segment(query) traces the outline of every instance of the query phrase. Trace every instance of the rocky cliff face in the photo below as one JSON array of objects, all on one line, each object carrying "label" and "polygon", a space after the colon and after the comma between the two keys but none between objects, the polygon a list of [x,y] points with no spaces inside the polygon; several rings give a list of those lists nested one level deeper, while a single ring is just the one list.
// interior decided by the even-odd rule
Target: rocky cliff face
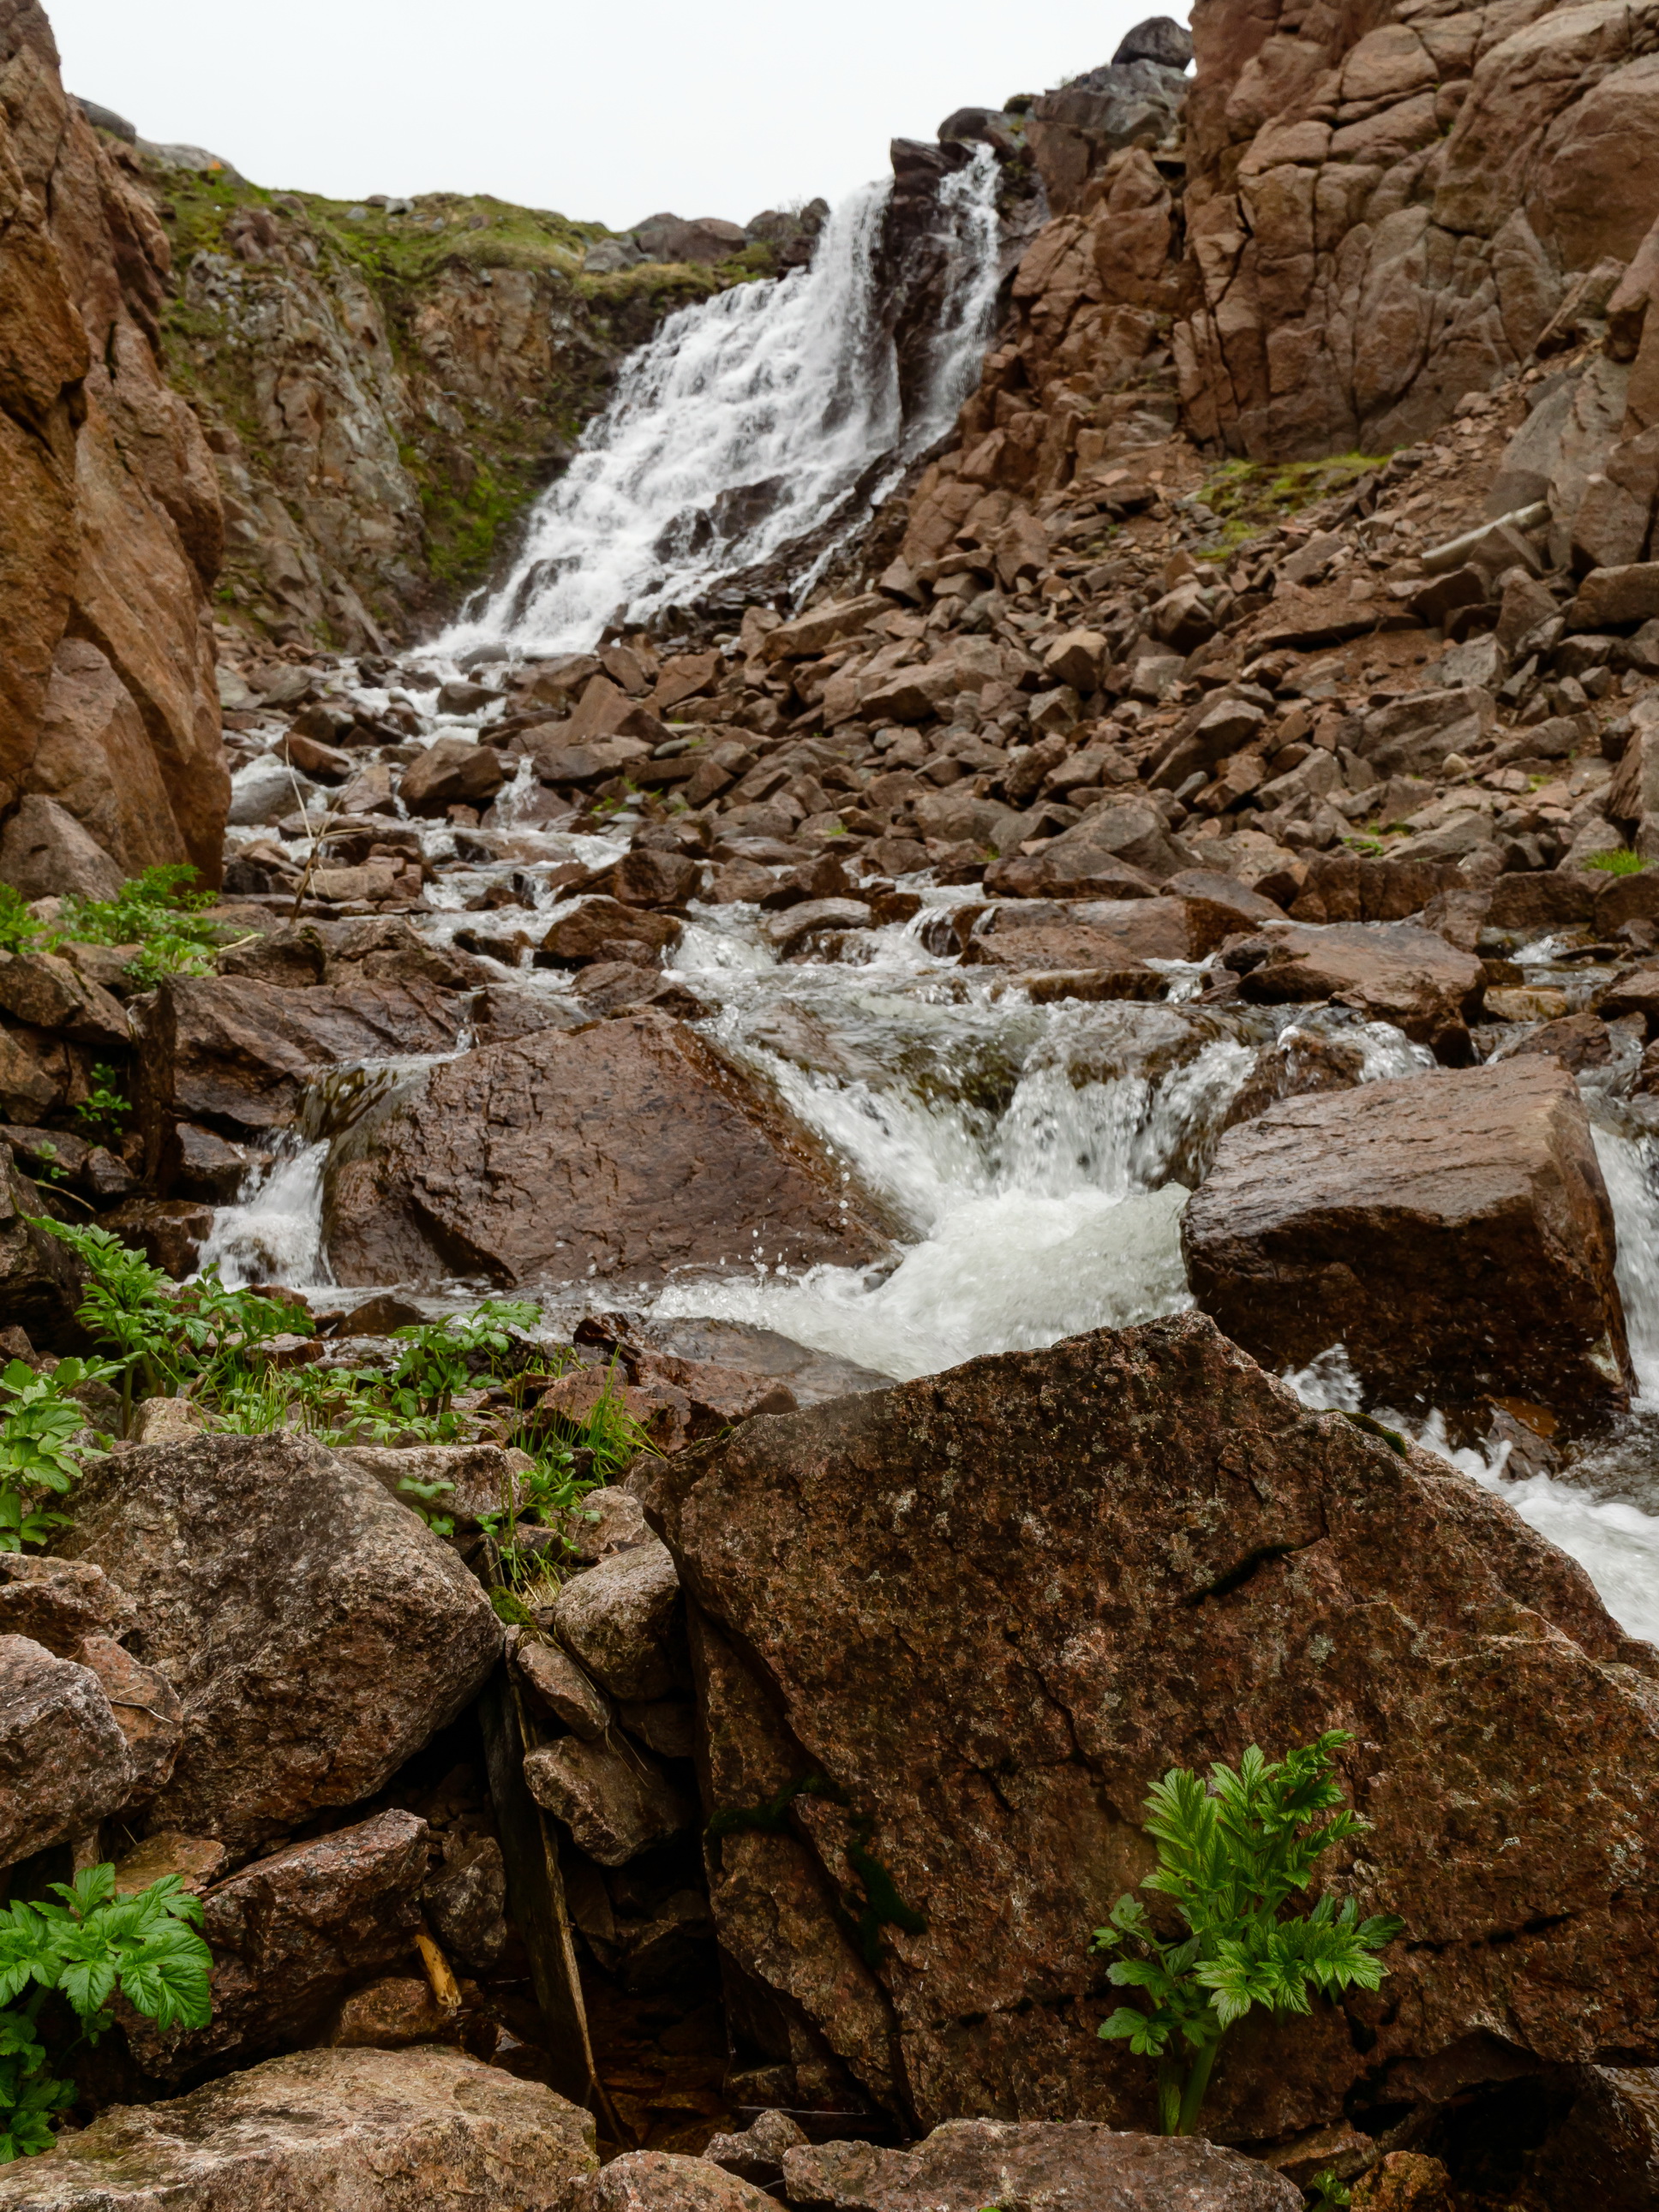
[{"label": "rocky cliff face", "polygon": [[130,873],[157,861],[188,860],[216,882],[228,780],[222,761],[208,597],[221,561],[222,520],[212,464],[193,414],[161,374],[158,343],[171,255],[151,206],[63,94],[50,26],[33,0],[0,4],[0,191],[5,210],[0,321],[0,618],[7,644],[0,674],[0,813],[30,792],[57,799]]}]

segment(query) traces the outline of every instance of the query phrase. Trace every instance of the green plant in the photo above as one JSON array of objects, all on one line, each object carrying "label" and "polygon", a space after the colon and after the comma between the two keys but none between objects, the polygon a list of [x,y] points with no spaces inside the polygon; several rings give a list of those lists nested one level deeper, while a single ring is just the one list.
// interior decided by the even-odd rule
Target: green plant
[{"label": "green plant", "polygon": [[136,981],[149,985],[168,973],[210,973],[217,939],[214,927],[200,919],[202,910],[215,904],[215,893],[191,890],[198,872],[187,864],[166,864],[152,867],[125,884],[109,901],[66,900],[52,933],[55,939],[116,945],[137,944],[141,949],[127,969]]},{"label": "green plant", "polygon": [[53,1528],[68,1525],[68,1516],[46,1509],[40,1493],[67,1494],[78,1477],[85,1458],[103,1456],[104,1437],[94,1431],[89,1442],[76,1446],[73,1439],[89,1426],[85,1407],[67,1395],[80,1384],[106,1380],[118,1371],[110,1362],[65,1358],[49,1374],[37,1373],[21,1359],[11,1360],[0,1376],[0,1552],[19,1552],[24,1544],[44,1544]]},{"label": "green plant", "polygon": [[120,1079],[119,1073],[112,1064],[101,1062],[94,1064],[92,1071],[94,1087],[76,1108],[76,1117],[95,1127],[110,1128],[118,1135],[121,1124],[132,1110],[131,1101],[115,1087]]},{"label": "green plant", "polygon": [[[1144,1990],[1151,2009],[1121,2007],[1099,2025],[1100,2037],[1128,2040],[1133,2051],[1158,2061],[1159,2121],[1166,2135],[1193,2132],[1220,2042],[1229,2029],[1258,2003],[1273,2012],[1307,2013],[1312,1993],[1328,1996],[1350,1986],[1376,1990],[1384,1972],[1377,1956],[1404,1924],[1390,1916],[1358,1919],[1352,1899],[1339,1910],[1328,1894],[1304,1918],[1279,1917],[1292,1892],[1309,1888],[1316,1863],[1324,1852],[1366,1832],[1370,1824],[1346,1808],[1333,1773],[1335,1753],[1352,1740],[1345,1731],[1330,1731],[1279,1761],[1268,1762],[1255,1745],[1246,1750],[1238,1770],[1214,1763],[1207,1786],[1190,1770],[1172,1769],[1148,1796],[1146,1832],[1158,1844],[1158,1865],[1140,1886],[1170,1898],[1188,1932],[1178,1942],[1165,1941],[1135,1897],[1122,1895],[1092,1941],[1096,1952],[1119,1954],[1109,1972],[1113,1984]],[[1183,2078],[1177,2040],[1192,2054]]]},{"label": "green plant", "polygon": [[49,1885],[62,1902],[16,1903],[0,1911],[0,2163],[52,2148],[51,2118],[73,2102],[72,2084],[52,2078],[38,2024],[46,1997],[57,1990],[76,2016],[82,2039],[94,2044],[112,2021],[106,2005],[118,1989],[129,2003],[162,2029],[204,2027],[211,2017],[210,1953],[197,1930],[203,1913],[199,1902],[171,1875],[127,1898],[116,1897],[112,1864],[87,1869],[70,1884]]},{"label": "green plant", "polygon": [[1352,2202],[1352,2193],[1339,2179],[1334,2169],[1326,2168],[1314,2177],[1311,2186],[1316,2194],[1312,2201],[1312,2212],[1329,2212],[1329,2208],[1348,2207]]},{"label": "green plant", "polygon": [[430,1418],[441,1419],[451,1412],[453,1396],[471,1378],[473,1356],[484,1353],[492,1370],[510,1346],[509,1329],[532,1328],[539,1319],[539,1309],[531,1301],[485,1299],[469,1314],[447,1316],[437,1322],[409,1325],[393,1333],[406,1347],[392,1374],[393,1389],[411,1393],[417,1410]]},{"label": "green plant", "polygon": [[47,934],[46,927],[28,912],[27,903],[14,885],[0,883],[0,950],[14,952],[27,951]]},{"label": "green plant", "polygon": [[1633,875],[1644,871],[1648,862],[1634,851],[1616,848],[1595,853],[1584,857],[1581,865],[1616,876]]}]

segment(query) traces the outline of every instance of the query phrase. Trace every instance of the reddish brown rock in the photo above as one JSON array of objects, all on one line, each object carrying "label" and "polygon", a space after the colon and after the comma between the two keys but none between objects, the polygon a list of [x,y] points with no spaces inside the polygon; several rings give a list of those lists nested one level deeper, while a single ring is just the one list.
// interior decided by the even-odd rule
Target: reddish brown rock
[{"label": "reddish brown rock", "polygon": [[506,781],[507,770],[501,753],[494,748],[467,738],[451,737],[439,738],[404,770],[399,793],[411,814],[441,817],[451,805],[486,807]]},{"label": "reddish brown rock", "polygon": [[588,897],[558,916],[543,938],[538,964],[578,966],[594,962],[643,963],[678,943],[684,926],[677,917],[635,907],[603,896]]},{"label": "reddish brown rock", "polygon": [[184,1738],[173,1774],[149,1808],[148,1826],[216,1838],[244,1850],[291,1831],[319,1810],[365,1799],[469,1701],[500,1656],[501,1632],[483,1590],[449,1548],[368,1474],[297,1437],[209,1436],[185,1443],[139,1448],[100,1463],[83,1478],[61,1553],[98,1565],[134,1596],[138,1624],[129,1640],[135,1656],[166,1676],[184,1703]]},{"label": "reddish brown rock", "polygon": [[609,2162],[579,2187],[572,2212],[768,2212],[777,2200],[736,2175],[705,2160],[672,2153],[643,2149],[628,2153]]},{"label": "reddish brown rock", "polygon": [[420,1922],[419,1893],[427,1874],[430,1834],[426,1823],[406,1811],[395,1810],[253,1862],[205,1893],[203,1933],[214,1954],[213,2019],[208,2027],[185,2033],[157,2031],[147,2022],[128,2024],[128,2039],[143,2069],[162,2080],[178,2080],[209,2062],[244,2061],[290,2046],[319,2028],[344,1989],[414,1954],[413,1935]]},{"label": "reddish brown rock", "polygon": [[1468,1024],[1480,1012],[1485,985],[1484,968],[1476,957],[1459,952],[1436,933],[1407,924],[1342,924],[1317,929],[1285,922],[1268,925],[1256,936],[1229,948],[1226,964],[1242,975],[1243,996],[1267,1004],[1329,1001],[1352,1007],[1370,1019],[1389,1022],[1450,1064],[1462,1064],[1471,1057]]},{"label": "reddish brown rock", "polygon": [[21,1326],[37,1345],[53,1349],[85,1349],[84,1334],[74,1317],[87,1278],[67,1246],[34,1225],[42,1214],[56,1209],[17,1169],[10,1146],[0,1142],[0,1304],[8,1325]]},{"label": "reddish brown rock", "polygon": [[425,983],[367,982],[293,990],[248,977],[167,977],[143,1016],[139,1043],[139,1107],[152,1159],[158,1158],[176,1121],[208,1123],[235,1134],[290,1124],[312,1080],[325,1069],[409,1054],[441,1053],[453,1048],[465,1022],[466,1002]]},{"label": "reddish brown rock", "polygon": [[986,870],[986,888],[996,895],[1019,897],[1115,897],[1121,896],[1115,876],[1126,866],[1158,884],[1190,864],[1187,855],[1170,838],[1163,814],[1142,800],[1098,805],[1080,822],[1029,854],[1009,854]]},{"label": "reddish brown rock", "polygon": [[300,2051],[210,2082],[175,2100],[106,2108],[86,2130],[67,2131],[50,2158],[23,2160],[0,2170],[0,2204],[8,2212],[157,2212],[190,2203],[224,2212],[265,2212],[276,2204],[318,2212],[426,2212],[439,2195],[470,2212],[570,2212],[573,2188],[595,2165],[592,2118],[538,2082],[520,2079],[454,2051],[428,2047],[406,2051],[319,2049]]},{"label": "reddish brown rock", "polygon": [[505,1283],[601,1274],[655,1279],[681,1264],[745,1266],[756,1245],[792,1266],[870,1258],[884,1241],[866,1205],[840,1181],[810,1138],[693,1033],[661,1014],[640,1014],[490,1048],[434,1069],[424,1091],[383,1127],[370,1154],[341,1169],[331,1200],[328,1243],[339,1279],[357,1284],[438,1279],[459,1271]]},{"label": "reddish brown rock", "polygon": [[218,568],[223,524],[210,460],[194,414],[161,375],[156,340],[170,267],[169,243],[149,200],[62,90],[52,30],[35,0],[12,0],[0,21],[0,173],[8,213],[6,271],[0,314],[8,335],[0,422],[0,501],[8,522],[0,565],[0,613],[8,645],[0,684],[0,815],[28,793],[57,799],[128,874],[159,860],[191,860],[208,882],[217,882],[229,785],[222,753],[208,596]]},{"label": "reddish brown rock", "polygon": [[[1164,1771],[1352,1729],[1340,1779],[1374,1831],[1322,1877],[1328,1892],[1405,1919],[1382,1990],[1277,2023],[1256,2016],[1222,2047],[1205,2124],[1218,2141],[1284,2135],[1435,2087],[1617,2047],[1641,2063],[1659,2057],[1649,1805],[1659,1784],[1658,1661],[1613,1626],[1581,1570],[1448,1464],[1304,1407],[1198,1314],[1011,1355],[747,1427],[636,1473],[687,1587],[706,1731],[706,1813],[759,1807],[817,1773],[830,1793],[798,1793],[778,1831],[716,1837],[711,1897],[720,1943],[778,2007],[769,2064],[830,2046],[814,2073],[844,2096],[849,2075],[916,2132],[967,2110],[1146,2127],[1153,2088],[1146,2064],[1093,2030],[1122,1998],[1086,1950],[1086,1933],[1149,1866],[1141,1801]],[[869,1957],[847,1926],[868,1899],[848,1850],[873,1857],[918,1927],[872,1922]]]},{"label": "reddish brown rock", "polygon": [[126,1741],[97,1675],[88,1667],[58,1656],[24,1635],[0,1634],[0,1867],[64,1838],[82,1837],[126,1802],[135,1786],[136,1771]]},{"label": "reddish brown rock", "polygon": [[1632,1384],[1623,1316],[1615,1281],[1613,1219],[1582,1102],[1566,1070],[1539,1055],[1450,1075],[1396,1079],[1283,1103],[1223,1137],[1211,1175],[1188,1206],[1182,1236],[1194,1297],[1226,1332],[1274,1370],[1301,1367],[1336,1342],[1345,1345],[1368,1395],[1401,1403],[1469,1404],[1486,1395],[1518,1396],[1574,1414],[1622,1405]]}]

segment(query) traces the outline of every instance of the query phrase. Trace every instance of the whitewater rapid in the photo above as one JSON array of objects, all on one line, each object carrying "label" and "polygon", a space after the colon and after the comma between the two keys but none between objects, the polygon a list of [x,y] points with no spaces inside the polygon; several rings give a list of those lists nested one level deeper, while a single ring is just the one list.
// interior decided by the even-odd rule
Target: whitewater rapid
[{"label": "whitewater rapid", "polygon": [[586,429],[570,468],[533,510],[518,562],[501,588],[438,641],[434,652],[450,656],[487,644],[528,653],[587,649],[613,620],[633,625],[706,593],[724,578],[763,563],[831,515],[866,478],[860,513],[867,513],[893,485],[906,458],[940,436],[974,386],[990,333],[1000,278],[996,161],[987,147],[941,185],[938,205],[948,241],[946,294],[930,349],[926,388],[908,424],[902,420],[894,343],[881,319],[877,259],[890,183],[865,185],[830,215],[810,265],[778,279],[743,283],[678,313],[624,364],[611,402]]}]

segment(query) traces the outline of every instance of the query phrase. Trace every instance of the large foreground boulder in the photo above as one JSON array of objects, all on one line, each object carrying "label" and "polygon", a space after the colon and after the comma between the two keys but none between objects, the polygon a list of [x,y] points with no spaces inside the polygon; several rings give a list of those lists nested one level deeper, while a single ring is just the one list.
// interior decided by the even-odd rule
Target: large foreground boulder
[{"label": "large foreground boulder", "polygon": [[150,1828],[175,1828],[246,1849],[290,1831],[314,1811],[363,1800],[471,1699],[500,1654],[501,1632],[487,1596],[455,1554],[368,1473],[299,1437],[214,1436],[118,1454],[93,1469],[76,1494],[75,1523],[58,1549],[100,1566],[137,1602],[134,1654],[164,1674],[183,1700],[185,1726],[176,1767],[149,1808]]},{"label": "large foreground boulder", "polygon": [[1571,1414],[1622,1406],[1632,1383],[1623,1315],[1614,1275],[1615,1229],[1585,1109],[1571,1075],[1540,1055],[1525,1054],[1475,1071],[1383,1081],[1345,1091],[1286,1100],[1223,1137],[1211,1176],[1187,1208],[1182,1238],[1197,1303],[1255,1357],[1277,1370],[1301,1368],[1339,1341],[1345,1346],[1370,1400],[1467,1406],[1488,1396],[1517,1396]]},{"label": "large foreground boulder", "polygon": [[648,1012],[494,1047],[434,1069],[423,1092],[383,1128],[373,1152],[339,1170],[331,1200],[328,1247],[337,1279],[347,1283],[412,1282],[480,1273],[499,1283],[621,1274],[653,1280],[684,1265],[859,1263],[873,1256],[885,1240],[859,1198],[800,1127],[682,1023]]},{"label": "large foreground boulder", "polygon": [[439,2203],[475,2212],[566,2212],[578,2184],[596,2166],[592,2118],[544,2086],[489,2067],[453,2051],[428,2047],[401,2051],[333,2049],[305,2051],[208,2084],[173,2102],[111,2108],[51,2154],[0,2168],[0,2207],[12,2212],[426,2212]]},{"label": "large foreground boulder", "polygon": [[705,1711],[715,1929],[740,1975],[767,1994],[744,2014],[759,2063],[819,2053],[818,2088],[859,2087],[915,2130],[963,2112],[1148,2126],[1152,2069],[1094,2029],[1121,1998],[1087,1948],[1091,1931],[1150,1865],[1142,1801],[1164,1771],[1352,1729],[1341,1780],[1375,1830],[1323,1873],[1330,1893],[1404,1918],[1382,1990],[1279,2022],[1255,2014],[1223,2045],[1205,2125],[1220,2141],[1271,2137],[1481,2078],[1619,2050],[1631,2063],[1659,2059],[1658,1880],[1646,1842],[1659,1776],[1659,1658],[1611,1621],[1583,1571],[1447,1463],[1304,1406],[1198,1314],[1007,1356],[745,1427],[635,1474],[681,1569]]}]

